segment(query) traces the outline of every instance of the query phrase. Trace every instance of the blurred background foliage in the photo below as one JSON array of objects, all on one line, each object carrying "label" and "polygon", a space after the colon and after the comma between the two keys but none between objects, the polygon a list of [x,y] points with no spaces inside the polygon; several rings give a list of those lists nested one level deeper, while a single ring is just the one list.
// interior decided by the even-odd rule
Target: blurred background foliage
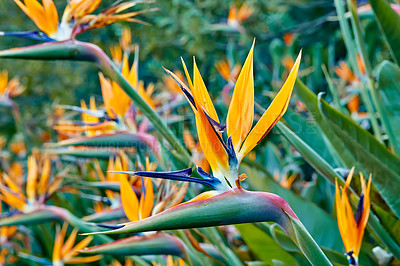
[{"label": "blurred background foliage", "polygon": [[[247,0],[247,5],[255,10],[253,14],[242,23],[243,31],[231,30],[226,24],[230,5],[243,3],[240,1],[190,0],[159,0],[147,6],[158,7],[158,11],[142,15],[140,19],[151,25],[122,23],[116,24],[80,35],[77,39],[91,42],[99,46],[109,54],[111,45],[117,44],[121,35],[122,26],[131,28],[133,41],[140,46],[139,77],[145,84],[156,83],[156,94],[166,89],[162,79],[166,75],[162,67],[182,70],[180,57],[184,58],[190,70],[192,66],[192,56],[195,56],[206,85],[221,117],[225,117],[227,107],[221,96],[221,92],[226,83],[214,66],[219,61],[229,59],[233,64],[242,64],[255,37],[256,41],[254,59],[255,99],[264,109],[268,106],[272,97],[280,87],[288,72],[282,59],[288,56],[294,58],[303,48],[300,79],[316,93],[325,92],[324,98],[329,102],[335,101],[334,96],[328,88],[330,77],[341,94],[345,94],[345,82],[336,76],[334,70],[341,60],[347,61],[347,53],[339,26],[333,1],[327,0],[310,1],[281,0],[265,1]],[[254,168],[243,168],[248,176],[252,176],[244,186],[278,194],[287,200],[321,246],[340,252],[343,248],[333,215],[334,186],[321,177],[293,147],[274,129],[256,149],[256,161],[251,164]],[[49,120],[57,104],[79,105],[81,99],[88,101],[92,95],[101,102],[101,94],[97,68],[87,63],[60,61],[29,61],[9,59],[0,59],[0,69],[7,69],[11,77],[18,76],[27,90],[15,100],[20,108],[23,124],[33,145],[40,146],[42,141],[39,136],[51,127]],[[284,117],[288,125],[309,145],[315,150],[333,167],[343,167],[343,163],[324,139],[322,132],[313,119],[297,101],[298,97],[294,94],[292,103],[296,103]],[[374,18],[370,13],[361,19],[369,63],[374,66],[391,56]],[[34,30],[35,26],[11,0],[0,1],[0,31]],[[9,108],[0,108],[0,135],[7,136],[8,140],[18,138]],[[1,36],[0,51],[12,47],[26,46],[37,42]],[[299,175],[290,190],[278,186],[281,176],[293,174]],[[372,245],[365,245],[360,259],[367,264],[371,255]],[[369,120],[357,117],[356,122],[372,132]],[[184,126],[180,123],[174,129],[180,138]],[[189,113],[187,126],[194,129],[193,116]],[[65,0],[56,0],[56,4],[61,12],[65,4]],[[351,114],[344,101],[339,106],[344,113]],[[112,4],[114,0],[103,0],[102,8]],[[319,225],[321,221],[330,225],[329,230]],[[366,112],[362,103],[358,112]],[[284,40],[288,36],[293,36],[293,41]],[[312,218],[317,216],[322,218],[316,222]],[[325,75],[321,66],[325,66],[327,70]],[[276,171],[279,178],[272,179]]]},{"label": "blurred background foliage", "polygon": [[[215,24],[226,23],[230,5],[230,1],[195,1],[161,0],[153,4],[160,9],[156,12],[142,15],[142,19],[152,25],[122,23],[132,29],[133,41],[140,45],[140,79],[149,82],[157,82],[158,89],[162,86],[161,77],[165,76],[162,66],[172,69],[181,69],[179,57],[182,56],[190,66],[192,56],[196,56],[202,73],[207,82],[214,84],[208,88],[213,96],[217,96],[225,82],[218,73],[214,65],[217,61],[229,59],[234,62],[241,63],[253,38],[257,38],[255,64],[256,91],[260,92],[271,84],[274,70],[281,68],[280,60],[282,53],[296,54],[300,48],[304,49],[305,58],[302,65],[310,65],[314,62],[334,64],[333,51],[338,50],[343,53],[334,53],[336,57],[344,57],[343,43],[338,36],[338,22],[329,22],[329,17],[335,13],[332,1],[247,1],[248,5],[254,9],[254,13],[243,23],[245,34],[230,30],[215,30]],[[92,95],[101,100],[100,88],[96,68],[85,63],[60,61],[22,61],[10,59],[0,59],[1,69],[7,69],[11,77],[17,75],[28,90],[16,100],[20,107],[27,130],[33,135],[45,127],[47,118],[52,111],[52,103],[76,105],[81,99],[88,100]],[[13,1],[0,1],[0,23],[2,31],[34,30],[35,26],[17,6]],[[108,52],[111,45],[116,44],[121,34],[121,23],[86,33],[78,38],[82,40],[89,40]],[[0,49],[22,46],[37,43],[34,41],[12,38],[2,38]],[[316,91],[326,91],[326,84],[322,84],[322,72],[317,68],[309,82]],[[15,129],[9,115],[1,115],[1,132],[10,136]],[[283,42],[283,35],[288,32],[297,34],[296,43],[288,52]],[[61,12],[64,7],[65,0],[54,1]],[[110,5],[114,2],[110,0],[102,3],[100,8]],[[1,108],[0,113],[9,112]],[[328,31],[335,34],[324,34]],[[275,70],[275,78],[279,78]]]},{"label": "blurred background foliage", "polygon": [[[230,4],[241,5],[241,1],[219,1],[159,0],[152,4],[145,4],[141,6],[158,7],[158,11],[141,15],[141,19],[151,25],[131,23],[118,23],[82,34],[77,39],[91,42],[99,46],[109,54],[110,47],[118,43],[122,27],[129,27],[132,31],[133,42],[140,45],[139,78],[147,84],[151,82],[156,83],[156,92],[166,90],[161,78],[166,76],[162,66],[172,70],[178,69],[182,71],[180,57],[184,58],[190,70],[192,66],[192,56],[196,57],[197,62],[211,96],[215,99],[217,110],[224,118],[228,108],[222,101],[221,92],[226,82],[219,74],[214,65],[219,61],[229,59],[233,64],[242,64],[254,37],[256,41],[254,61],[256,101],[263,107],[267,107],[274,92],[278,90],[288,72],[283,65],[282,60],[285,56],[295,57],[301,48],[303,51],[301,80],[316,93],[327,92],[326,98],[329,102],[332,98],[321,66],[326,65],[330,76],[334,77],[334,67],[338,65],[338,60],[346,60],[346,51],[336,15],[334,3],[328,0],[312,1],[262,1],[250,0],[245,2],[254,10],[252,15],[242,23],[243,31],[233,30],[226,26]],[[0,59],[0,69],[8,69],[10,77],[18,76],[27,90],[15,100],[21,109],[22,119],[32,143],[37,146],[41,145],[38,136],[50,127],[48,120],[57,104],[79,105],[81,99],[88,101],[93,95],[101,103],[101,93],[97,69],[93,64],[63,61],[37,61],[6,59]],[[287,144],[280,144],[281,140],[274,129],[263,142],[273,141],[277,145],[259,145],[257,154],[259,162],[273,174],[275,170],[284,172],[291,171],[300,173],[304,180],[311,181],[313,170],[301,157],[291,156],[285,157],[284,153],[292,154]],[[13,1],[0,1],[0,20],[1,30],[8,31],[35,30],[35,26],[17,6]],[[371,62],[374,66],[389,54],[375,20],[371,17],[362,21],[366,34],[365,38]],[[290,109],[284,117],[293,129],[300,135],[316,145],[324,145],[324,141],[311,141],[320,134],[311,117],[303,117]],[[15,132],[15,127],[8,109],[0,107],[0,134],[12,139]],[[0,49],[30,45],[38,42],[10,37],[1,37]],[[321,149],[323,157],[334,166],[338,166],[335,160],[326,149]],[[293,34],[293,43],[285,45],[284,34]],[[60,14],[65,6],[65,0],[57,0],[56,4]],[[105,0],[98,9],[109,6],[114,0]],[[329,211],[332,206],[331,201],[324,204]],[[364,127],[369,129],[368,120],[364,120]],[[183,127],[179,126],[174,130],[182,132]],[[343,81],[335,79],[336,83],[343,85]],[[288,169],[282,170],[282,164]],[[188,118],[193,121],[190,113]],[[365,111],[362,105],[360,111]],[[193,130],[194,123],[190,123]]]}]

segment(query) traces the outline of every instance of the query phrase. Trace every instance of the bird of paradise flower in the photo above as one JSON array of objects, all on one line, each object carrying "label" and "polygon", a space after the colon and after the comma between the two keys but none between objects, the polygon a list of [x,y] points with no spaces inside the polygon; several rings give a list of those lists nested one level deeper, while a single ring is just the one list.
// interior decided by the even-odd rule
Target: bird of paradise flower
[{"label": "bird of paradise flower", "polygon": [[350,266],[351,265],[358,265],[358,257],[359,255],[365,228],[367,223],[370,211],[370,201],[371,175],[369,178],[367,185],[363,176],[360,172],[360,179],[362,192],[359,201],[355,215],[354,215],[347,195],[353,176],[354,168],[352,168],[343,187],[340,188],[336,180],[335,185],[336,188],[335,193],[338,227],[346,250],[346,255]]},{"label": "bird of paradise flower", "polygon": [[77,35],[89,30],[105,27],[116,22],[123,21],[142,23],[144,22],[133,17],[145,13],[157,10],[158,9],[152,9],[121,13],[141,3],[151,3],[151,1],[129,1],[123,2],[119,1],[107,8],[103,10],[97,15],[92,14],[99,6],[103,0],[70,0],[65,8],[60,22],[56,6],[53,0],[44,0],[41,5],[38,0],[13,0],[20,8],[35,24],[41,32],[32,31],[28,32],[10,32],[12,33],[3,32],[3,35],[7,35],[35,39],[43,41],[59,41],[75,39]]}]

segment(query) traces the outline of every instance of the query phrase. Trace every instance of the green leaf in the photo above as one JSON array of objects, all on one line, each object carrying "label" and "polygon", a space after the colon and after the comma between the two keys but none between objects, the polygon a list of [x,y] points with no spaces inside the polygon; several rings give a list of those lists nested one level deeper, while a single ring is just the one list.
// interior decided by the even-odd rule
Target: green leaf
[{"label": "green leaf", "polygon": [[114,241],[100,245],[91,247],[85,249],[80,251],[81,253],[91,255],[103,254],[106,255],[120,255],[124,256],[133,255],[171,255],[178,256],[182,258],[186,258],[186,250],[185,245],[182,240],[175,236],[162,233],[157,233],[148,236],[144,235],[138,236],[134,236]]},{"label": "green leaf", "polygon": [[145,146],[152,148],[156,151],[158,150],[156,139],[152,136],[148,134],[143,133],[121,132],[117,132],[112,134],[103,134],[95,136],[86,137],[78,137],[61,141],[60,142],[47,144],[48,147],[54,148],[70,146],[84,146],[91,147],[110,148],[119,147],[123,148],[134,147],[139,148]]},{"label": "green leaf", "polygon": [[83,148],[68,147],[66,148],[47,149],[44,151],[49,154],[69,156],[81,158],[93,158],[104,159],[108,159],[116,153],[110,149],[102,148],[92,148],[94,149],[87,148],[81,149]]},{"label": "green leaf", "polygon": [[376,205],[372,205],[372,208],[376,214],[380,222],[386,230],[388,232],[389,232],[392,237],[396,242],[398,244],[400,244],[400,220],[393,216],[378,206]]},{"label": "green leaf", "polygon": [[[338,153],[342,158],[345,162],[351,161],[350,168],[353,164],[359,166],[358,162],[353,160],[352,152],[354,149],[349,150],[335,133],[334,131],[330,129],[330,126],[326,120],[322,116],[318,107],[318,100],[316,95],[301,82],[302,81],[296,80],[296,93],[303,103],[305,103],[309,112],[313,117],[324,132],[326,136],[338,152]],[[368,223],[377,236],[390,250],[396,257],[400,258],[400,248],[382,226],[379,221],[375,214],[371,212],[370,217]],[[377,177],[383,179],[386,177],[379,174]]]},{"label": "green leaf", "polygon": [[[114,230],[99,232],[85,234],[85,235],[100,234],[113,234],[130,233],[163,230],[183,229],[214,226],[266,221],[270,221],[278,223],[293,240],[297,244],[301,245],[299,248],[303,251],[310,262],[320,259],[324,256],[322,252],[317,245],[311,245],[312,238],[307,232],[298,232],[298,230],[306,230],[305,227],[297,228],[298,225],[292,226],[292,220],[298,220],[296,215],[285,201],[280,197],[272,193],[247,191],[243,189],[236,188],[210,198],[206,199],[189,202],[171,208],[163,212],[145,219],[126,224]],[[311,244],[307,247],[302,245],[305,243]],[[305,237],[308,239],[300,240],[301,237]],[[316,259],[311,257],[316,255]]]},{"label": "green leaf", "polygon": [[315,120],[324,134],[326,138],[331,144],[337,152],[337,153],[343,161],[350,160],[352,157],[352,152],[347,149],[342,142],[335,133],[331,130],[329,130],[329,124],[325,120],[321,114],[318,105],[318,99],[316,95],[303,83],[298,79],[295,84],[295,90],[296,94],[299,98],[306,106],[308,111],[312,116]]},{"label": "green leaf", "polygon": [[[393,149],[398,156],[400,153],[400,87],[400,68],[394,64],[388,61],[384,61],[377,67],[376,74],[376,79],[378,83],[378,90],[380,94],[382,103],[383,113],[382,115],[386,116],[388,122],[385,126],[387,133],[390,138],[393,145]],[[386,123],[386,120],[381,121]]]},{"label": "green leaf", "polygon": [[[84,221],[80,219],[67,210],[66,209],[54,206],[45,206],[38,209],[27,213],[21,214],[17,214],[13,216],[1,219],[0,222],[0,227],[4,226],[19,225],[26,225],[39,224],[52,221],[63,221],[67,222],[71,225],[85,232],[91,232],[98,231],[100,228]],[[102,236],[95,237],[102,243],[106,243],[112,240],[110,237],[102,235]]]},{"label": "green leaf", "polygon": [[340,181],[342,180],[341,176],[337,173],[334,170],[322,157],[301,138],[284,124],[284,123],[278,121],[277,126],[278,130],[282,133],[287,140],[297,149],[307,162],[313,166],[318,172],[329,180],[333,183],[336,177]]},{"label": "green leaf", "polygon": [[296,219],[289,215],[288,216],[292,223],[294,235],[295,235],[295,240],[294,240],[303,253],[307,258],[312,265],[332,265],[331,263],[312,237],[302,224]]},{"label": "green leaf", "polygon": [[[267,263],[272,263],[275,259],[289,264],[290,265],[294,265],[295,261],[291,255],[277,244],[271,237],[253,225],[251,224],[241,224],[236,226],[247,245],[257,258]],[[287,237],[293,244],[294,245],[293,241],[292,241]]]},{"label": "green leaf", "polygon": [[117,220],[125,219],[127,218],[124,211],[122,207],[118,207],[120,208],[117,208],[106,210],[89,215],[82,218],[83,221],[91,222],[96,223],[102,223],[110,221]]},{"label": "green leaf", "polygon": [[[321,130],[316,123],[316,122],[310,119],[306,119],[304,116],[289,109],[284,117],[285,121],[293,132],[303,141],[314,150],[318,150],[319,155],[326,161],[332,165],[336,164],[335,163],[335,159],[332,154],[330,150],[334,148],[329,147],[330,143],[324,140],[323,134]],[[279,128],[278,129],[283,133]]]},{"label": "green leaf", "polygon": [[320,105],[321,111],[325,116],[327,122],[329,122],[330,128],[340,139],[351,155],[350,160],[344,160],[348,167],[355,165],[359,165],[358,170],[363,172],[367,176],[371,173],[373,177],[372,182],[378,190],[386,202],[396,214],[400,218],[400,199],[398,196],[398,189],[400,185],[400,159],[394,155],[384,146],[368,132],[352,120],[339,112],[333,108],[323,100],[320,100]]},{"label": "green leaf", "polygon": [[[297,263],[301,265],[309,265],[307,261],[303,263],[306,258],[302,254],[300,250],[290,238],[281,230],[277,224],[261,223],[254,224],[261,230],[266,233],[272,236],[275,241],[284,249],[289,252],[292,256],[296,258]],[[343,252],[334,251],[334,250],[322,247],[321,247],[323,251],[331,262],[335,265],[347,265],[347,260],[343,253]],[[305,259],[300,259],[303,257]]]},{"label": "green leaf", "polygon": [[89,182],[81,180],[71,179],[72,181],[76,183],[76,186],[82,189],[85,188],[87,189],[88,187],[93,188],[97,188],[101,190],[110,190],[116,192],[120,192],[120,183],[116,181],[112,181],[96,182]]},{"label": "green leaf", "polygon": [[400,33],[399,29],[400,21],[400,15],[392,9],[389,3],[384,0],[369,0],[369,4],[370,3],[375,15],[377,21],[379,25],[381,30],[385,36],[390,50],[393,57],[397,64],[400,64]]},{"label": "green leaf", "polygon": [[[343,246],[336,220],[316,205],[308,201],[293,193],[293,192],[282,187],[273,180],[260,173],[255,168],[245,167],[240,168],[249,176],[246,180],[249,184],[251,188],[258,187],[256,188],[278,194],[287,201],[302,222],[320,246],[335,250],[341,252],[343,248]],[[259,178],[251,178],[251,176],[255,176]],[[321,224],[325,224],[322,228]]]},{"label": "green leaf", "polygon": [[400,199],[397,195],[397,188],[400,187],[400,159],[394,155],[389,151],[367,131],[362,128],[350,118],[347,117],[332,107],[323,100],[318,101],[317,96],[312,92],[301,82],[297,80],[296,85],[296,91],[299,98],[306,104],[309,111],[313,116],[346,165],[350,168],[356,166],[357,170],[363,172],[367,177],[371,172],[373,176],[372,181],[386,202],[399,217],[400,214]]}]

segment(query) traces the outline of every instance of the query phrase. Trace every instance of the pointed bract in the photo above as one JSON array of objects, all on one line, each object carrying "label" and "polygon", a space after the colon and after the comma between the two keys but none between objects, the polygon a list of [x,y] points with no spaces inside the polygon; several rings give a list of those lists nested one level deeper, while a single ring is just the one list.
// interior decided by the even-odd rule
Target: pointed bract
[{"label": "pointed bract", "polygon": [[241,145],[246,138],[253,124],[254,106],[254,91],[253,68],[253,53],[255,41],[252,46],[235,85],[233,95],[230,103],[226,121],[227,131],[228,136],[231,136],[234,149],[237,153]]},{"label": "pointed bract", "polygon": [[301,56],[301,52],[300,52],[292,69],[290,73],[283,86],[272,102],[268,108],[264,113],[260,119],[251,131],[244,142],[238,155],[238,159],[239,161],[245,157],[269,132],[286,112],[297,76],[300,64]]}]

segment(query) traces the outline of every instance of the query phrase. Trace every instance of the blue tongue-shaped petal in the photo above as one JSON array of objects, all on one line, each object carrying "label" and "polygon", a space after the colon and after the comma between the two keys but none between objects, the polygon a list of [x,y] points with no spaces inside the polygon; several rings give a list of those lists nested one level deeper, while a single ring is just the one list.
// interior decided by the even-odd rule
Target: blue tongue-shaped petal
[{"label": "blue tongue-shaped petal", "polygon": [[[193,177],[190,176],[192,172],[192,168],[182,170],[169,172],[154,172],[140,171],[136,172],[132,171],[110,171],[108,172],[117,173],[121,173],[125,174],[143,176],[153,178],[159,178],[180,181],[193,182],[208,186],[214,189],[218,189],[217,188],[221,183],[219,180],[207,174],[207,178],[202,179]],[[200,174],[202,177],[204,176]]]},{"label": "blue tongue-shaped petal", "polygon": [[44,33],[43,32],[35,31],[24,31],[22,32],[0,32],[0,35],[9,36],[20,38],[36,40],[46,42],[52,42],[57,40],[51,38]]},{"label": "blue tongue-shaped petal", "polygon": [[226,127],[226,125],[221,124],[213,119],[211,116],[209,116],[207,112],[203,109],[209,122],[213,127],[215,130],[216,131],[220,133],[224,132],[224,131]]},{"label": "blue tongue-shaped petal", "polygon": [[357,224],[357,226],[359,226],[364,208],[364,195],[360,195],[362,196],[360,197],[356,212],[355,216],[355,220]]}]

